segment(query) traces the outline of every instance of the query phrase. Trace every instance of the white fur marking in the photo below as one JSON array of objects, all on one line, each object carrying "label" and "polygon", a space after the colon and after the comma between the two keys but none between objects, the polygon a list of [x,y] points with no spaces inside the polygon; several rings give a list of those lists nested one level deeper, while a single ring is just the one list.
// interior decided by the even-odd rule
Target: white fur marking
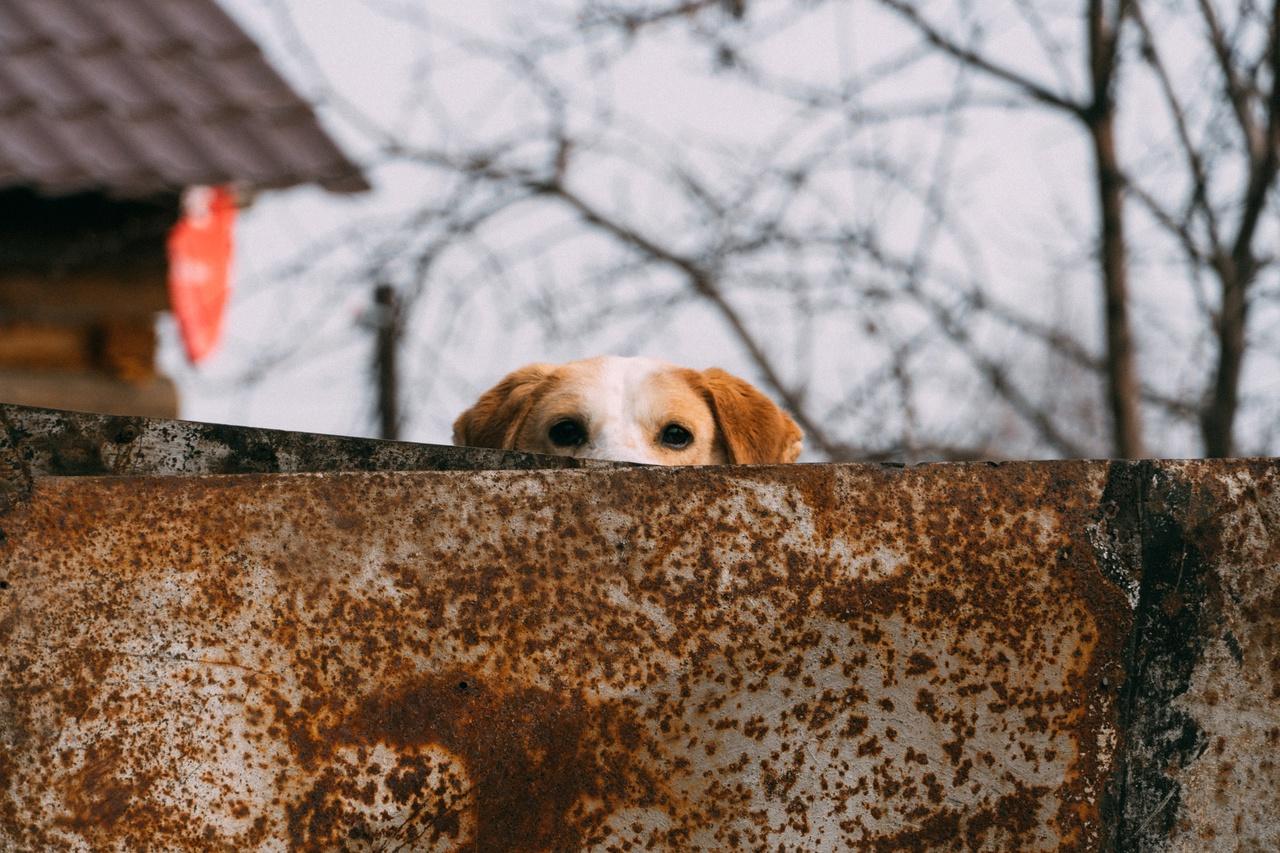
[{"label": "white fur marking", "polygon": [[611,356],[602,359],[596,381],[597,387],[589,398],[600,407],[589,412],[591,436],[580,457],[655,464],[662,461],[644,427],[637,421],[637,412],[642,410],[647,381],[653,374],[673,368],[670,364],[652,358]]}]

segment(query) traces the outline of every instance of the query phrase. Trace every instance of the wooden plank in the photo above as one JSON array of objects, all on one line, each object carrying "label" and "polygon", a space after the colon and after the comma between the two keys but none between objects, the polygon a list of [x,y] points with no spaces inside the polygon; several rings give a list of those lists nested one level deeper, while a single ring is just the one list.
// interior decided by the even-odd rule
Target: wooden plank
[{"label": "wooden plank", "polygon": [[169,309],[167,286],[164,268],[141,267],[137,269],[78,274],[65,277],[38,276],[26,274],[0,274],[0,320],[56,323],[73,323],[112,319],[144,318]]},{"label": "wooden plank", "polygon": [[169,379],[159,376],[143,382],[129,382],[114,378],[104,373],[75,373],[59,371],[15,370],[0,369],[0,402],[118,415],[133,415],[151,417],[177,417],[178,401],[175,387]]},{"label": "wooden plank", "polygon": [[0,369],[78,371],[102,371],[113,377],[136,383],[149,380],[156,375],[155,363],[156,343],[154,320],[150,317],[118,319],[93,324],[0,323]]},{"label": "wooden plank", "polygon": [[15,369],[28,369],[82,370],[91,367],[91,352],[89,330],[83,326],[22,323],[0,323],[0,368]]},{"label": "wooden plank", "polygon": [[92,330],[91,341],[95,367],[115,377],[134,383],[150,380],[157,375],[155,367],[156,339],[153,317],[112,320],[96,324]]}]

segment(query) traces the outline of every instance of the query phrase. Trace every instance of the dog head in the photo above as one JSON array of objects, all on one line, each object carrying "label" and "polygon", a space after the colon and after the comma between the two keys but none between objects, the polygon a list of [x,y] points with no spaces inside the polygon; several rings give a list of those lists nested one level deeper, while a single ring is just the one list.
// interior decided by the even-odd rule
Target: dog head
[{"label": "dog head", "polygon": [[744,464],[794,462],[802,448],[802,433],[790,417],[750,384],[719,369],[695,371],[652,359],[606,356],[558,365],[532,364],[510,373],[457,419],[452,430],[455,444],[580,457],[668,465]]}]

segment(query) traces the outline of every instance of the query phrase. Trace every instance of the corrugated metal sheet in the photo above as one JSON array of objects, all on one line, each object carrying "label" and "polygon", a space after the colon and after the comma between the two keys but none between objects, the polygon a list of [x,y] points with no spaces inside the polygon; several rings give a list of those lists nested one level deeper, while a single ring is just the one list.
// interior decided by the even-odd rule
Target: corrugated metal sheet
[{"label": "corrugated metal sheet", "polygon": [[[61,440],[45,440],[31,413],[9,409],[0,485],[8,484],[0,545],[0,844],[17,849],[866,849],[1274,849],[1277,844],[1277,580],[1280,464],[1274,463],[1020,463],[979,465],[378,472],[204,475],[145,447],[125,476],[56,476],[53,447],[78,429],[91,446],[117,422],[61,416]],[[215,465],[236,464],[311,439],[260,433]],[[123,447],[163,431],[202,428],[157,425],[113,437]]]},{"label": "corrugated metal sheet", "polygon": [[213,0],[0,0],[0,187],[27,186],[52,194],[102,190],[119,196],[142,196],[198,184],[240,183],[260,189],[315,182],[340,193],[368,189],[362,176],[319,126],[311,109],[267,63],[258,48]]}]

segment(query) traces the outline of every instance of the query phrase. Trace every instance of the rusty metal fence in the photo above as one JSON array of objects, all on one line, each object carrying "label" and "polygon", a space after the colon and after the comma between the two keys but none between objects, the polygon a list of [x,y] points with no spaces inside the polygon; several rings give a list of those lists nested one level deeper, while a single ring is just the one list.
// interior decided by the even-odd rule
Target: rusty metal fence
[{"label": "rusty metal fence", "polygon": [[915,466],[819,465],[669,469],[573,464],[562,459],[0,407],[0,849],[11,850],[933,850],[1280,850],[1280,461],[1062,462]]}]

